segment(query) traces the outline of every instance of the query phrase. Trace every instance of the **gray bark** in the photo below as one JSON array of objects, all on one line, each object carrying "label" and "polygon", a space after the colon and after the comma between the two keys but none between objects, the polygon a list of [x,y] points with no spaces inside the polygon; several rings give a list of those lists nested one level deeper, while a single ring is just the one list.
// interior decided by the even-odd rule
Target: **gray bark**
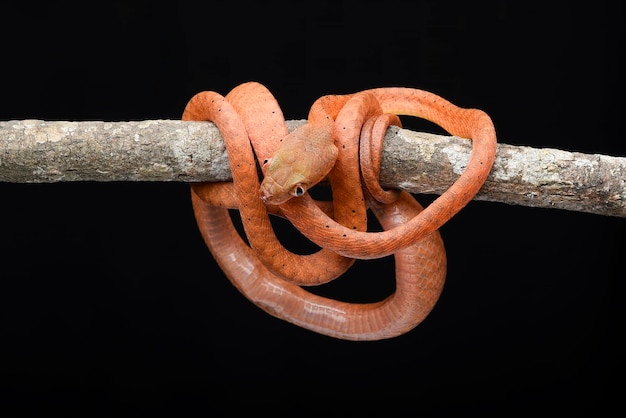
[{"label": "gray bark", "polygon": [[[190,182],[231,180],[228,159],[219,130],[211,123],[170,120],[154,120],[130,122],[50,122],[38,120],[0,121],[0,182],[23,183],[42,183],[88,181],[105,182],[117,181]],[[626,158],[564,151],[556,149],[513,146],[499,143],[494,167],[476,199],[519,205],[570,210],[609,216],[626,217]],[[471,141],[454,137],[429,134],[391,127],[387,132],[382,158],[380,179],[382,186],[400,188],[413,193],[442,194],[460,174],[469,160]],[[306,121],[287,121],[291,130]]]}]

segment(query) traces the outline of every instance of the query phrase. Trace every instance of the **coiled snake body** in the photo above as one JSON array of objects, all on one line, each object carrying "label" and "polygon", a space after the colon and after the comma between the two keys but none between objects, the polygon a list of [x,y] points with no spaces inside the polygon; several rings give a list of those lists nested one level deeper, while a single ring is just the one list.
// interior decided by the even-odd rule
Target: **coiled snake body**
[{"label": "coiled snake body", "polygon": [[[260,83],[250,82],[238,86],[225,96],[209,91],[198,93],[187,104],[181,119],[211,121],[217,125],[226,144],[233,181],[226,183],[199,183],[191,185],[193,210],[201,233],[209,249],[231,282],[249,299],[268,313],[318,333],[349,340],[373,340],[394,337],[413,329],[429,314],[442,292],[446,273],[445,249],[437,229],[469,202],[485,181],[495,158],[496,137],[491,119],[481,110],[460,108],[431,93],[411,88],[384,88],[367,90],[356,94],[323,96],[312,105],[306,125],[289,134],[281,109],[272,94]],[[425,209],[407,192],[381,189],[377,182],[383,135],[389,125],[401,123],[396,115],[409,115],[431,120],[453,135],[473,139],[472,155],[465,170],[453,185]],[[377,258],[394,254],[397,290],[384,300],[373,303],[349,303],[318,296],[301,287],[325,283],[340,276],[358,259]],[[322,249],[307,255],[295,254],[283,247],[272,229],[269,215],[283,216]],[[305,192],[327,177],[332,189],[333,202],[318,202]],[[239,209],[248,244],[244,241],[232,224],[228,208]],[[367,232],[367,208],[377,217],[384,231]],[[264,175],[263,183],[258,180],[255,154]]]}]

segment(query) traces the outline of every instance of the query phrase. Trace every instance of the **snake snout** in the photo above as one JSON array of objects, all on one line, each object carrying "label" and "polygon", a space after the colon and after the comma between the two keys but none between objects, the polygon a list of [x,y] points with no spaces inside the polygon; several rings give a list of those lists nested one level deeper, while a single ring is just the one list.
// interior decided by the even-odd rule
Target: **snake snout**
[{"label": "snake snout", "polygon": [[267,182],[263,182],[261,185],[260,190],[260,197],[263,202],[267,205],[270,204],[276,204],[275,200],[275,193],[272,192],[272,187]]},{"label": "snake snout", "polygon": [[279,205],[290,199],[292,197],[287,193],[281,193],[281,188],[272,180],[267,180],[267,176],[266,178],[262,183],[260,189],[260,197],[263,202],[267,205]]},{"label": "snake snout", "polygon": [[261,188],[260,193],[260,197],[263,202],[267,204],[270,203],[271,197],[272,197],[270,192],[267,190],[263,188]]}]

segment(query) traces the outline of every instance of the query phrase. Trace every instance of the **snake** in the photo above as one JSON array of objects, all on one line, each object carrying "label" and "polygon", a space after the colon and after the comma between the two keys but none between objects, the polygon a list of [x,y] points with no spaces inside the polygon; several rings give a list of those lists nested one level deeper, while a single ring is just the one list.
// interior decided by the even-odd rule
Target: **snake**
[{"label": "snake", "polygon": [[[254,81],[239,84],[225,96],[213,91],[202,91],[191,98],[183,111],[182,120],[212,122],[220,129],[229,159],[232,181],[191,183],[191,201],[196,222],[203,239],[219,266],[234,286],[248,299],[269,314],[319,334],[346,340],[379,340],[399,336],[413,329],[429,315],[442,293],[446,275],[446,251],[438,229],[471,201],[486,179],[495,160],[496,140],[495,128],[489,116],[481,110],[461,108],[430,92],[406,87],[387,87],[370,89],[351,94],[321,96],[311,106],[306,123],[290,133],[278,102],[264,85]],[[407,191],[382,189],[377,181],[383,137],[389,125],[400,125],[399,115],[419,117],[435,123],[451,134],[472,140],[472,152],[464,170],[449,188],[425,208]],[[394,256],[396,284],[394,292],[380,301],[364,303],[345,302],[318,295],[305,287],[333,281],[347,271],[357,259],[372,259]],[[273,230],[271,216],[285,217],[307,238],[320,247],[310,254],[296,254],[285,248]],[[327,179],[333,194],[331,201],[315,200],[308,191]],[[230,209],[239,209],[245,237],[233,225]],[[367,218],[371,211],[383,230],[369,232]]]}]

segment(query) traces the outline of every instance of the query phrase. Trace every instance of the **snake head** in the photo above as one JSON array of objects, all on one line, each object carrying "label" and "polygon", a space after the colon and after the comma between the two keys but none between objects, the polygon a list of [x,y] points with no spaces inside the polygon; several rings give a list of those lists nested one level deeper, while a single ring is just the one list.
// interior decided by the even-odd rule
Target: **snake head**
[{"label": "snake head", "polygon": [[260,195],[264,203],[272,205],[279,205],[294,197],[299,197],[303,195],[312,187],[325,178],[334,165],[338,152],[333,140],[332,131],[332,126],[318,126],[310,124],[306,124],[284,137],[273,157],[263,161],[263,169],[265,176],[260,188]]}]

